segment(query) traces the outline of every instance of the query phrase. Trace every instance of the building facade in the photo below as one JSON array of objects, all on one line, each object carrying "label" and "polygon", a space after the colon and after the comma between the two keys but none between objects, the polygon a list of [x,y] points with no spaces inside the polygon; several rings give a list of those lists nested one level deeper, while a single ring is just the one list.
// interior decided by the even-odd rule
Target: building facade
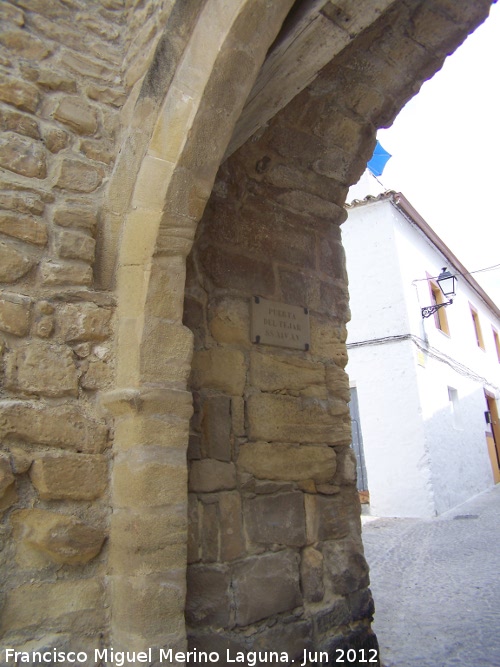
[{"label": "building facade", "polygon": [[[359,424],[364,452],[371,515],[432,517],[454,507],[499,481],[499,440],[497,400],[500,396],[500,311],[465,268],[400,193],[388,192],[353,203],[349,209],[349,217],[343,228],[343,242],[346,249],[352,319],[348,326],[348,370],[352,392],[357,395]],[[444,266],[458,278],[452,305],[442,307],[429,317],[422,317],[422,308],[447,301],[436,281]]]}]

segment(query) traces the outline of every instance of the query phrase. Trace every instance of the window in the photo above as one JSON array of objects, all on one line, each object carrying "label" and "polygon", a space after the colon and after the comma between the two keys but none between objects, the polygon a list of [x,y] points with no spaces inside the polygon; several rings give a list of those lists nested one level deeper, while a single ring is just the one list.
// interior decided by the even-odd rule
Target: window
[{"label": "window", "polygon": [[495,347],[499,364],[500,362],[500,342],[499,335],[496,329],[492,327],[493,334]]},{"label": "window", "polygon": [[477,344],[480,348],[484,350],[485,348],[484,342],[481,329],[478,313],[476,309],[470,304],[470,308],[473,321],[476,338]]},{"label": "window", "polygon": [[[449,326],[445,307],[441,307],[434,315],[435,326],[444,333],[449,336],[450,334]],[[429,279],[429,284],[431,292],[431,300],[433,305],[438,305],[446,302],[445,298],[437,282]]]}]

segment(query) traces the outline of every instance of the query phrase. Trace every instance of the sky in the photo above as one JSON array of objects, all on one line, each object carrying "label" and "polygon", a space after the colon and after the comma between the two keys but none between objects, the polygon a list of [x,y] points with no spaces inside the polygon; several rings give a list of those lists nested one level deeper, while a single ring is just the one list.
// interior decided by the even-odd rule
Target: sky
[{"label": "sky", "polygon": [[[378,140],[392,156],[379,180],[385,188],[401,191],[470,272],[500,264],[500,204],[496,197],[500,194],[500,3],[492,7],[489,18],[446,60],[442,69],[430,80],[424,83],[420,91],[402,110],[390,128],[378,132]],[[500,308],[500,267],[495,270],[473,275]]]}]

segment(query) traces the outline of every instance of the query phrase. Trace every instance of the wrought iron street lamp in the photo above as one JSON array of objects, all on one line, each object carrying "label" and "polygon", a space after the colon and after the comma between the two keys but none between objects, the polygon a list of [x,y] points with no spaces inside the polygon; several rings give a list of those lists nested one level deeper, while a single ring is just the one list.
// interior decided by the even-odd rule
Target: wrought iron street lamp
[{"label": "wrought iron street lamp", "polygon": [[453,300],[449,297],[455,296],[455,291],[456,277],[448,271],[445,266],[436,280],[445,298],[449,299],[448,301],[441,303],[437,303],[421,309],[422,317],[426,318],[431,316],[441,308],[452,304]]}]

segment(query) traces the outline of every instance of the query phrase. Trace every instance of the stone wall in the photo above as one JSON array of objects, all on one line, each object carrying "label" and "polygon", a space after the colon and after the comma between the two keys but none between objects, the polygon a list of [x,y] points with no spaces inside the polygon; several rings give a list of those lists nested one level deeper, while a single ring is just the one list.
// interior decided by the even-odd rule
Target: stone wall
[{"label": "stone wall", "polygon": [[99,645],[106,634],[108,607],[105,578],[109,513],[108,469],[110,464],[111,424],[97,404],[96,395],[114,385],[113,319],[115,296],[94,288],[96,240],[102,232],[104,195],[123,131],[121,110],[135,83],[144,75],[169,10],[168,3],[127,3],[117,0],[70,2],[21,0],[0,3],[0,191],[0,342],[1,366],[0,423],[0,510],[3,514],[0,574],[3,603],[1,630],[6,645],[19,646],[29,639],[36,645],[64,647],[76,642],[84,651]]}]

